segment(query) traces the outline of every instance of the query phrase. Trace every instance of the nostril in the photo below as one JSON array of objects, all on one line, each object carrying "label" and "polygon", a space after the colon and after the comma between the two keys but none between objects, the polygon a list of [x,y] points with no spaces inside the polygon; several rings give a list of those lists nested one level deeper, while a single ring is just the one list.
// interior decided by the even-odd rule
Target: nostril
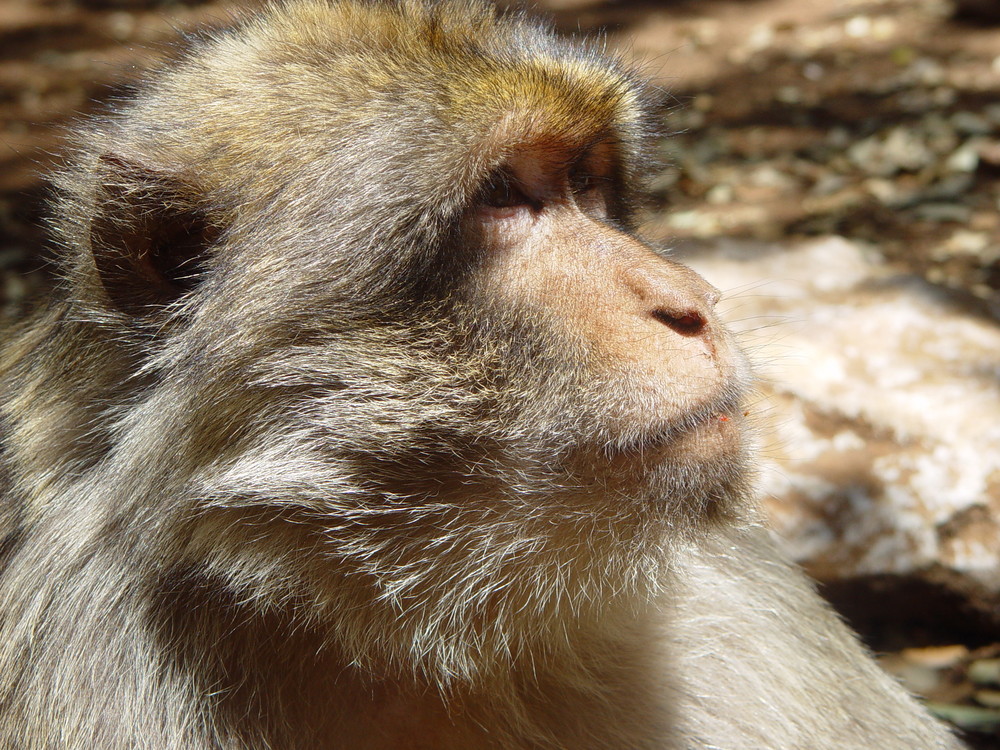
[{"label": "nostril", "polygon": [[703,316],[699,313],[695,311],[687,311],[679,314],[670,312],[666,310],[659,309],[652,312],[652,316],[659,321],[681,335],[690,336],[698,335],[704,329],[706,322]]}]

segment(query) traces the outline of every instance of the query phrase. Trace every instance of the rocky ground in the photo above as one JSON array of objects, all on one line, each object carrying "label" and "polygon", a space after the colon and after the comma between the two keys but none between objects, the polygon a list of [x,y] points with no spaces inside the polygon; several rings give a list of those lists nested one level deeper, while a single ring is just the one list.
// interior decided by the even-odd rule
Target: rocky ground
[{"label": "rocky ground", "polygon": [[[668,131],[644,227],[727,292],[727,314],[744,337],[761,375],[760,395],[750,409],[760,426],[767,508],[793,555],[824,583],[825,592],[885,656],[884,664],[931,701],[938,712],[970,731],[977,748],[1000,748],[1000,195],[1000,4],[990,0],[548,0],[542,3],[564,33],[606,34],[609,45],[636,60],[669,94]],[[0,0],[0,302],[15,312],[28,292],[45,284],[42,173],[58,160],[60,133],[73,118],[127,92],[146,66],[173,53],[179,33],[201,25],[223,25],[236,3],[139,0]]]}]

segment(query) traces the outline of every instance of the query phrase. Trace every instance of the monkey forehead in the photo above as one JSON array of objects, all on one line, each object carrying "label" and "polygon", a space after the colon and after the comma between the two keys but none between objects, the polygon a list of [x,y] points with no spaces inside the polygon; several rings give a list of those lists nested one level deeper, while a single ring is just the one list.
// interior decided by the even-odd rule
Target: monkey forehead
[{"label": "monkey forehead", "polygon": [[643,106],[630,83],[605,66],[599,67],[582,60],[541,59],[520,68],[487,72],[449,91],[450,107],[445,111],[458,122],[480,122],[487,128],[474,148],[501,152],[511,148],[561,144],[569,149],[580,148],[615,130],[628,131],[643,119]]},{"label": "monkey forehead", "polygon": [[[397,105],[399,98],[430,105],[441,120],[467,130],[471,122],[501,141],[517,141],[519,133],[560,133],[566,137],[592,138],[594,131],[617,125],[628,128],[643,120],[647,106],[639,92],[641,84],[613,60],[580,42],[571,43],[518,15],[501,15],[493,5],[473,0],[407,0],[397,3],[355,3],[302,0],[272,9],[272,16],[244,29],[253,55],[262,53],[270,62],[304,79],[328,78],[330,95],[354,106],[337,112],[342,118],[364,117],[379,110],[378,94],[385,97],[381,104]],[[359,92],[369,92],[367,103],[355,98]],[[291,81],[287,87],[291,96],[300,87]]]},{"label": "monkey forehead", "polygon": [[225,215],[219,223],[255,216],[264,207],[282,208],[293,202],[304,218],[334,203],[344,216],[362,195],[366,206],[405,203],[400,223],[406,210],[452,216],[489,173],[513,155],[529,151],[568,161],[601,140],[614,146],[611,157],[625,173],[640,172],[659,124],[652,117],[655,92],[625,67],[585,44],[568,41],[517,15],[500,15],[492,5],[474,0],[399,0],[395,2],[339,2],[335,0],[297,0],[273,5],[231,29],[213,34],[154,80],[133,108],[123,110],[106,137],[92,138],[83,148],[143,155],[134,161],[181,176]]}]

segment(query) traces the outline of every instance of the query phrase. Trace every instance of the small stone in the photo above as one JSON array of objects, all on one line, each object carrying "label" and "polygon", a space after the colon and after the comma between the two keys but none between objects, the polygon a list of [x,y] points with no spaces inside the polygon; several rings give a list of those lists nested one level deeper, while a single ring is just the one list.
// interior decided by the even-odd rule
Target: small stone
[{"label": "small stone", "polygon": [[976,702],[984,706],[994,708],[1000,708],[1000,690],[978,690],[973,695]]},{"label": "small stone", "polygon": [[927,708],[935,715],[958,726],[963,729],[978,732],[990,732],[1000,729],[1000,711],[991,709],[960,705],[949,704],[927,703]]},{"label": "small stone", "polygon": [[992,166],[1000,166],[1000,142],[992,140],[982,141],[977,144],[978,155],[981,160]]},{"label": "small stone", "polygon": [[978,167],[980,159],[980,144],[970,140],[951,153],[945,161],[944,166],[947,171],[956,172],[974,172]]},{"label": "small stone", "polygon": [[846,35],[851,38],[858,39],[869,36],[872,32],[872,20],[867,16],[854,16],[845,23],[844,30]]},{"label": "small stone", "polygon": [[945,82],[946,76],[944,68],[934,60],[930,58],[923,57],[915,60],[908,70],[908,74],[914,82],[926,86],[938,86]]},{"label": "small stone", "polygon": [[809,62],[803,67],[802,76],[811,81],[819,81],[824,77],[825,73],[823,66],[815,62]]},{"label": "small stone", "polygon": [[711,111],[714,105],[714,97],[710,94],[704,93],[696,96],[692,103],[692,107],[696,110],[700,112],[706,113]]},{"label": "small stone", "polygon": [[133,35],[136,25],[135,18],[129,13],[122,11],[109,14],[106,19],[106,27],[112,36],[119,41],[126,41]]},{"label": "small stone", "polygon": [[785,104],[799,104],[802,100],[802,90],[798,87],[789,85],[780,87],[777,91],[775,96],[776,100]]},{"label": "small stone", "polygon": [[953,114],[950,119],[952,126],[963,135],[989,135],[993,130],[993,126],[988,117],[980,114],[967,111],[960,111]]},{"label": "small stone", "polygon": [[971,214],[969,207],[956,203],[936,203],[925,203],[916,207],[914,211],[920,219],[936,223],[954,222],[963,224],[969,221]]},{"label": "small stone", "polygon": [[929,149],[920,136],[909,128],[900,126],[893,128],[884,134],[878,134],[862,140],[848,149],[847,156],[856,166],[871,175],[888,177],[902,171],[917,171],[934,162],[937,156]]},{"label": "small stone", "polygon": [[811,191],[814,196],[826,196],[831,195],[843,189],[847,183],[847,179],[842,175],[831,173],[823,173],[813,186]]},{"label": "small stone", "polygon": [[968,672],[968,676],[971,681],[977,684],[993,684],[1000,685],[1000,659],[981,659],[972,662],[969,667]]},{"label": "small stone", "polygon": [[953,645],[904,649],[902,654],[905,659],[913,663],[936,669],[940,669],[956,665],[960,661],[968,655],[968,648],[960,644]]},{"label": "small stone", "polygon": [[871,27],[871,36],[878,41],[887,41],[896,35],[897,29],[897,24],[895,20],[886,16],[882,16],[873,20]]},{"label": "small stone", "polygon": [[732,203],[734,191],[731,185],[722,183],[715,185],[710,189],[706,195],[706,201],[711,204],[716,205]]},{"label": "small stone", "polygon": [[910,64],[915,58],[917,54],[913,47],[907,46],[901,46],[893,49],[891,53],[891,58],[894,63],[902,67]]},{"label": "small stone", "polygon": [[771,47],[775,39],[775,35],[773,27],[767,24],[759,24],[752,29],[746,41],[746,47],[752,51],[760,51]]}]

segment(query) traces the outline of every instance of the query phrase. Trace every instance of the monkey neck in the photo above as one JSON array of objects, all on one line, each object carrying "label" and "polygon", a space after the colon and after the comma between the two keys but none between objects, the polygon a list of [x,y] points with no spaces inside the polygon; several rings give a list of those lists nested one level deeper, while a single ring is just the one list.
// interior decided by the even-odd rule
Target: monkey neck
[{"label": "monkey neck", "polygon": [[[165,587],[155,608],[167,614],[169,622],[160,632],[180,661],[217,695],[213,719],[217,732],[252,747],[312,748],[347,747],[362,749],[503,747],[508,748],[547,746],[583,748],[615,746],[643,748],[665,731],[665,708],[644,697],[659,694],[665,669],[660,656],[648,649],[651,621],[631,622],[614,633],[577,633],[576,642],[538,648],[508,668],[443,685],[414,669],[353,665],[323,626],[304,625],[291,609],[248,613],[243,605],[209,585],[189,583]],[[606,726],[632,734],[608,740]],[[251,716],[266,717],[265,722],[247,722]]]}]

